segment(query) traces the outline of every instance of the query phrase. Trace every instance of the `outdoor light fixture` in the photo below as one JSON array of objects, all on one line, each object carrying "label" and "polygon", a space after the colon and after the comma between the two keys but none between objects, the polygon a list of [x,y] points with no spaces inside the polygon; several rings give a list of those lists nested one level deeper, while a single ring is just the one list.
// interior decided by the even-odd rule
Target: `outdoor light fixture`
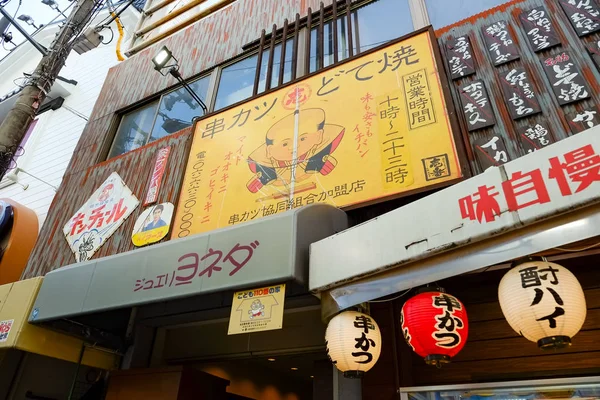
[{"label": "outdoor light fixture", "polygon": [[58,5],[56,1],[54,0],[41,0],[42,4],[47,5],[54,10],[58,11],[63,17],[68,18],[58,7]]},{"label": "outdoor light fixture", "polygon": [[155,70],[162,74],[160,75],[166,76],[165,70],[180,82],[193,99],[199,104],[205,115],[207,112],[207,108],[204,102],[200,98],[184,80],[178,70],[179,69],[178,60],[173,55],[171,51],[165,46],[163,46],[152,60]]},{"label": "outdoor light fixture", "polygon": [[16,19],[23,21],[29,25],[33,26],[34,28],[38,29],[38,28],[35,24],[33,18],[27,15],[23,14]]}]

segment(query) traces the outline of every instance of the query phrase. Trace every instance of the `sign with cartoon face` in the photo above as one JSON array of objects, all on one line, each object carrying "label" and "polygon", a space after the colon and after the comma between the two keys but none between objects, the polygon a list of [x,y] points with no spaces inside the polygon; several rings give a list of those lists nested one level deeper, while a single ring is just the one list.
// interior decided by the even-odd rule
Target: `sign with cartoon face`
[{"label": "sign with cartoon face", "polygon": [[431,31],[422,31],[413,36],[353,60],[197,122],[172,233],[174,239],[249,221],[313,203],[324,203],[344,208],[404,195],[431,185],[448,184],[463,176],[450,119],[456,115],[447,108],[451,101],[445,95],[438,71],[443,70]]},{"label": "sign with cartoon face", "polygon": [[285,298],[285,284],[281,284],[257,289],[242,291],[234,293],[228,333],[228,335],[238,334],[280,329],[282,328],[284,304]]},{"label": "sign with cartoon face", "polygon": [[135,246],[139,247],[158,242],[164,238],[168,233],[170,226],[174,209],[174,205],[171,203],[163,203],[149,207],[143,211],[136,221],[132,235],[132,241]]},{"label": "sign with cartoon face", "polygon": [[113,172],[66,224],[63,229],[66,239],[74,254],[77,262],[89,260],[102,245],[121,225],[129,216],[138,205],[139,201],[117,173]]}]

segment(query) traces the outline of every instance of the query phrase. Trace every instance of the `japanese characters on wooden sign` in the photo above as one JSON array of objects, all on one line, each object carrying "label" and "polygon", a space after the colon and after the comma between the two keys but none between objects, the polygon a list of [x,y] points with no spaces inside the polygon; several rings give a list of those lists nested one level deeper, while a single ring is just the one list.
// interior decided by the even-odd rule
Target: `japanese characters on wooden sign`
[{"label": "japanese characters on wooden sign", "polygon": [[498,136],[493,136],[492,138],[486,137],[477,139],[473,142],[476,150],[476,155],[479,161],[479,163],[484,170],[490,167],[501,165],[509,161],[508,153],[502,138]]},{"label": "japanese characters on wooden sign", "polygon": [[576,111],[566,114],[567,121],[572,133],[576,134],[600,124],[600,111],[598,106],[594,105],[581,111]]},{"label": "japanese characters on wooden sign", "polygon": [[158,198],[158,195],[167,163],[170,151],[170,146],[168,146],[158,150],[156,159],[153,171],[151,176],[147,193],[146,197],[142,206],[146,206],[156,202]]},{"label": "japanese characters on wooden sign", "polygon": [[463,111],[467,122],[468,130],[473,131],[494,125],[496,121],[483,80],[475,80],[477,81],[468,82],[462,85],[460,89],[460,94]]},{"label": "japanese characters on wooden sign", "polygon": [[536,52],[553,47],[560,44],[561,42],[548,13],[544,6],[539,6],[524,12],[520,14],[520,19],[526,35],[532,49]]},{"label": "japanese characters on wooden sign", "polygon": [[475,73],[475,63],[472,51],[470,40],[468,36],[464,35],[450,40],[445,44],[446,51],[449,69],[450,70],[452,81]]},{"label": "japanese characters on wooden sign", "polygon": [[102,245],[120,226],[129,216],[138,205],[139,201],[116,172],[113,172],[66,224],[63,231],[77,262],[89,260]]},{"label": "japanese characters on wooden sign", "polygon": [[[593,183],[597,185],[600,180],[598,172],[600,168],[600,156],[597,152],[597,147],[590,143],[576,148],[568,147],[568,149],[547,159],[521,164],[532,167],[521,170],[513,168],[507,170],[508,177],[498,186],[483,185],[478,187],[476,192],[468,194],[464,197],[458,199],[457,209],[460,210],[462,220],[466,219],[484,224],[493,222],[500,218],[501,210],[507,207],[508,211],[522,213],[531,207],[547,205],[546,209],[551,211],[553,202],[555,208],[572,206],[586,198],[586,191],[594,193]],[[536,215],[540,211],[531,210],[530,215]],[[526,157],[534,157],[533,153]]]},{"label": "japanese characters on wooden sign", "polygon": [[158,242],[168,235],[174,210],[174,204],[166,202],[149,207],[141,213],[135,223],[132,235],[132,243],[138,247]]},{"label": "japanese characters on wooden sign", "polygon": [[268,286],[257,289],[234,292],[228,331],[228,335],[257,332],[280,329],[283,327],[283,316],[285,296],[285,283],[280,285]]},{"label": "japanese characters on wooden sign", "polygon": [[488,52],[495,66],[498,66],[519,58],[519,52],[510,32],[506,21],[500,21],[483,28],[482,31]]},{"label": "japanese characters on wooden sign", "polygon": [[552,144],[554,140],[546,122],[541,123],[537,123],[520,127],[517,130],[522,147],[527,154]]},{"label": "japanese characters on wooden sign", "polygon": [[600,30],[600,9],[594,0],[558,0],[576,32],[581,37]]},{"label": "japanese characters on wooden sign", "polygon": [[524,68],[518,67],[509,70],[500,74],[500,81],[504,95],[505,100],[512,118],[514,120],[541,112],[541,109],[532,85]]},{"label": "japanese characters on wooden sign", "polygon": [[543,67],[552,87],[554,94],[561,105],[569,104],[590,97],[589,90],[585,81],[569,52],[565,51],[561,53],[550,57],[543,61]]},{"label": "japanese characters on wooden sign", "polygon": [[309,204],[325,203],[341,207],[352,206],[404,193],[431,185],[452,181],[462,176],[445,98],[436,62],[437,50],[432,45],[433,33],[430,29],[306,79],[197,122],[171,237],[182,237],[252,220]]}]

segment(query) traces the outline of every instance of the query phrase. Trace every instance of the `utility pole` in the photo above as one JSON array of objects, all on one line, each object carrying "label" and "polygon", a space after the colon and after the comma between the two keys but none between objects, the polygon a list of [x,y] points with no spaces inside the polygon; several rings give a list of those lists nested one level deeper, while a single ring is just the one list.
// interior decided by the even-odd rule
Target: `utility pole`
[{"label": "utility pole", "polygon": [[93,12],[99,8],[104,0],[76,0],[78,3],[48,49],[48,54],[44,56],[32,74],[28,79],[26,85],[20,93],[14,105],[0,126],[0,179],[4,177],[7,171],[11,166],[14,155],[18,152],[20,143],[25,135],[30,124],[34,118],[38,109],[46,97],[65,62],[73,46],[75,40],[89,22],[92,17]]}]

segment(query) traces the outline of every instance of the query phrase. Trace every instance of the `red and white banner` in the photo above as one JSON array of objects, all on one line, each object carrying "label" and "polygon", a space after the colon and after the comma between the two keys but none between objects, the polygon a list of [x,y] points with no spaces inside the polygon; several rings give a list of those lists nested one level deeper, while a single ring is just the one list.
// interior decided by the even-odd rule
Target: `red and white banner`
[{"label": "red and white banner", "polygon": [[167,163],[170,151],[170,146],[159,149],[155,163],[155,164],[150,180],[149,186],[146,197],[142,206],[146,206],[156,202],[158,198],[158,195]]}]

